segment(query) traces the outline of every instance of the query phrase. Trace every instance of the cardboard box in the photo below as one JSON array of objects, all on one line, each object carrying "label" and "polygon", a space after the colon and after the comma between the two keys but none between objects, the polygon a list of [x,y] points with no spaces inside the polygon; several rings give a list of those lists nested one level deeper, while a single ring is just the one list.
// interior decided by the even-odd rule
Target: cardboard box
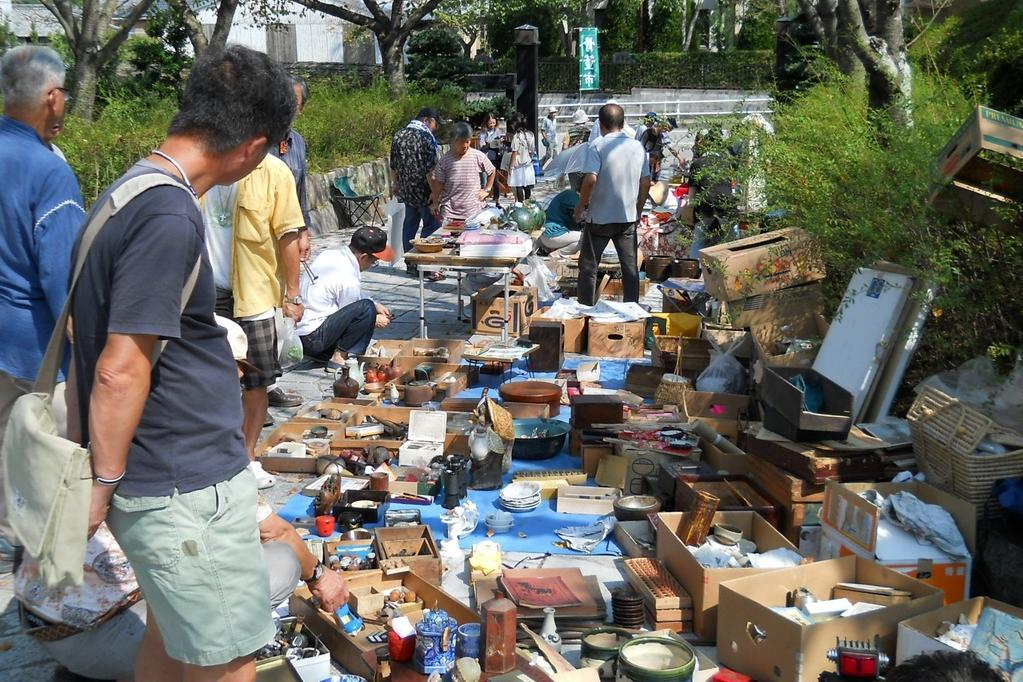
[{"label": "cardboard box", "polygon": [[[890,657],[894,656],[898,622],[941,606],[941,590],[862,558],[848,557],[773,571],[768,575],[759,575],[732,580],[721,586],[720,618],[717,641],[717,649],[721,664],[756,679],[774,682],[815,682],[822,671],[834,671],[834,665],[825,658],[827,650],[834,647],[837,638],[871,642],[876,634],[880,637],[881,647]],[[802,625],[774,611],[771,607],[785,607],[788,594],[803,586],[822,598],[829,598],[833,587],[840,582],[855,582],[896,588],[910,592],[912,597],[908,602],[854,616],[806,625]]]},{"label": "cardboard box", "polygon": [[559,513],[590,515],[604,515],[614,513],[613,505],[619,494],[616,488],[568,485],[558,488],[556,510]]},{"label": "cardboard box", "polygon": [[[471,295],[472,325],[474,333],[496,335],[501,334],[505,319],[504,285],[494,284]],[[529,319],[535,312],[538,306],[537,292],[535,288],[519,286],[509,286],[510,298],[507,304],[508,326],[508,334],[512,336],[524,335],[528,329]]]},{"label": "cardboard box", "polygon": [[787,288],[825,278],[825,267],[818,248],[809,234],[797,228],[785,228],[702,249],[700,255],[706,292],[720,300],[732,301],[753,295]]},{"label": "cardboard box", "polygon": [[[354,635],[349,635],[339,628],[333,615],[323,612],[313,604],[311,594],[305,586],[299,586],[291,597],[289,606],[292,615],[305,617],[307,627],[315,634],[320,637],[330,650],[332,656],[349,672],[372,679],[376,666],[364,658],[381,645],[368,642],[369,636],[386,630],[385,624],[367,623],[364,629]],[[382,583],[396,578],[400,579],[402,586],[415,592],[425,605],[436,605],[444,610],[460,624],[479,622],[479,614],[440,588],[413,572],[387,575],[383,570],[345,572],[345,579],[350,589]],[[422,619],[420,612],[407,615],[413,624]]]},{"label": "cardboard box", "polygon": [[[812,366],[818,350],[830,326],[826,319],[820,313],[810,313],[769,323],[749,326],[753,338],[756,356],[766,367],[785,367],[808,368]],[[779,352],[783,338],[817,341],[813,349],[791,352]]]},{"label": "cardboard box", "polygon": [[1023,200],[1023,175],[1018,163],[1007,157],[1023,160],[1023,119],[979,105],[957,132],[955,137],[942,149],[935,163],[930,199],[940,211],[996,226],[1007,226],[1006,219],[999,211]]},{"label": "cardboard box", "polygon": [[778,509],[773,502],[767,499],[748,482],[741,477],[734,477],[721,481],[693,481],[679,480],[674,487],[674,511],[691,511],[697,503],[699,493],[704,492],[716,496],[719,500],[718,512],[739,511],[754,511],[775,527],[780,526],[781,516]]},{"label": "cardboard box", "polygon": [[[655,342],[651,354],[652,365],[656,366],[669,373],[676,373],[686,377],[694,384],[699,374],[706,369],[710,362],[712,345],[708,340],[701,338],[673,337],[655,337]],[[678,359],[678,348],[681,344],[682,359],[679,365]]]},{"label": "cardboard box", "polygon": [[821,282],[812,282],[775,291],[757,294],[733,301],[722,302],[719,317],[720,323],[736,328],[749,328],[756,326],[768,325],[803,316],[824,313],[824,307]]},{"label": "cardboard box", "polygon": [[588,325],[588,355],[595,357],[630,358],[645,358],[645,346],[646,320],[640,320],[629,322],[606,323],[590,319]]},{"label": "cardboard box", "polygon": [[953,558],[932,545],[921,543],[911,534],[882,519],[880,509],[859,496],[865,490],[876,490],[885,497],[900,491],[910,492],[925,503],[939,505],[952,515],[971,554],[976,551],[976,513],[974,505],[920,481],[901,484],[887,483],[837,483],[830,480],[826,485],[820,522],[824,527],[819,557],[823,558],[856,555],[873,559],[884,565],[938,587],[945,592],[945,603],[953,603],[968,597],[972,560]]},{"label": "cardboard box", "polygon": [[913,656],[940,651],[954,652],[957,650],[935,638],[938,628],[942,622],[958,623],[961,617],[971,624],[977,624],[981,613],[986,607],[1007,613],[1018,618],[1023,618],[1023,609],[986,597],[974,598],[956,602],[942,608],[919,615],[901,622],[898,627],[898,632],[895,664],[900,664]]},{"label": "cardboard box", "polygon": [[654,530],[648,519],[639,521],[620,521],[615,524],[614,535],[625,556],[632,558],[647,557],[653,559],[656,555],[656,539]]},{"label": "cardboard box", "polygon": [[[697,562],[678,536],[678,532],[689,513],[658,513],[657,534],[657,557],[692,597],[694,613],[694,630],[701,639],[716,640],[719,616],[719,588],[722,583],[734,579],[773,571],[766,569],[742,568],[706,568]],[[786,548],[796,552],[795,546],[755,512],[719,512],[714,515],[714,523],[723,523],[736,526],[742,529],[744,536],[756,543],[760,552],[778,548]]]},{"label": "cardboard box", "polygon": [[750,397],[747,395],[705,392],[691,390],[684,393],[684,404],[680,408],[684,407],[684,414],[690,418],[703,417],[726,420],[736,420],[745,419],[750,406]]},{"label": "cardboard box", "polygon": [[[581,354],[586,352],[587,336],[587,317],[580,318],[571,318],[559,320],[563,323],[563,348],[564,352]],[[543,314],[551,308],[544,307],[539,309],[533,314],[532,319],[553,319],[551,318],[544,318]]]},{"label": "cardboard box", "polygon": [[[757,391],[764,408],[764,427],[794,442],[804,443],[825,440],[843,440],[848,437],[852,424],[853,395],[835,382],[810,368],[787,367],[766,367]],[[805,392],[791,382],[798,377],[803,377],[809,390],[811,382],[818,384],[823,398],[822,407],[817,411],[811,411],[805,407]]]}]

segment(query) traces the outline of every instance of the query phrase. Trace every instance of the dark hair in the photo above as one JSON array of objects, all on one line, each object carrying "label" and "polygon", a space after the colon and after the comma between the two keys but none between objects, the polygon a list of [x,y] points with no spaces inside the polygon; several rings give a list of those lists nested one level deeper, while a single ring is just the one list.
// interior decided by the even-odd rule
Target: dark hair
[{"label": "dark hair", "polygon": [[613,131],[621,130],[624,126],[625,121],[624,110],[620,105],[614,104],[605,104],[600,109],[598,113],[598,118],[601,126],[608,130]]},{"label": "dark hair", "polygon": [[298,76],[292,76],[290,80],[293,88],[296,86],[300,88],[302,95],[303,104],[308,103],[309,97],[309,89],[307,84],[304,79]]},{"label": "dark hair", "polygon": [[170,124],[169,133],[173,135],[191,135],[197,137],[209,152],[216,154],[224,153],[261,134],[267,137],[268,145],[278,144],[287,135],[296,111],[296,99],[289,77],[282,66],[264,54],[239,45],[232,45],[220,50],[209,50],[194,62],[186,85],[181,107]]},{"label": "dark hair", "polygon": [[888,682],[1004,682],[1004,678],[997,672],[971,652],[936,652],[916,656],[893,668],[884,679]]},{"label": "dark hair", "polygon": [[512,136],[522,130],[528,130],[525,116],[520,112],[516,111],[510,115],[507,121],[507,128],[508,134]]}]

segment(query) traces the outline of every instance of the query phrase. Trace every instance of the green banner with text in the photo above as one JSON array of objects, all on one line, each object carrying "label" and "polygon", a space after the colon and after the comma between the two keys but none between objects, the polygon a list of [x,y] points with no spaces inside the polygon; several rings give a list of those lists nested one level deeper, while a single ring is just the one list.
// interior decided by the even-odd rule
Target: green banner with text
[{"label": "green banner with text", "polygon": [[585,91],[600,90],[600,64],[598,30],[594,27],[579,28],[579,91]]}]

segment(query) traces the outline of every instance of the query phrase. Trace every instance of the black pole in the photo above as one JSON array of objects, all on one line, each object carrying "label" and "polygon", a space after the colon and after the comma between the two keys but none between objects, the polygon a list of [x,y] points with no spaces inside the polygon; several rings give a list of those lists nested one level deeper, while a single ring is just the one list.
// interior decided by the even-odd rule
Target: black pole
[{"label": "black pole", "polygon": [[525,116],[529,129],[534,132],[537,147],[534,151],[539,154],[538,142],[540,137],[538,127],[539,83],[539,47],[538,28],[527,24],[515,28],[516,62],[516,78],[514,104],[516,110]]}]

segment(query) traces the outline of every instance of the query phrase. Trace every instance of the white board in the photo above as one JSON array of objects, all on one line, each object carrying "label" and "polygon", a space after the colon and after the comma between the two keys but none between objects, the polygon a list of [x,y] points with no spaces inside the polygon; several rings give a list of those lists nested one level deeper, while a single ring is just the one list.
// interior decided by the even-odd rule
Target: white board
[{"label": "white board", "polygon": [[853,276],[837,311],[812,368],[851,392],[854,399],[852,414],[854,423],[859,421],[861,412],[873,389],[874,383],[892,350],[914,281],[909,275],[862,267]]}]

